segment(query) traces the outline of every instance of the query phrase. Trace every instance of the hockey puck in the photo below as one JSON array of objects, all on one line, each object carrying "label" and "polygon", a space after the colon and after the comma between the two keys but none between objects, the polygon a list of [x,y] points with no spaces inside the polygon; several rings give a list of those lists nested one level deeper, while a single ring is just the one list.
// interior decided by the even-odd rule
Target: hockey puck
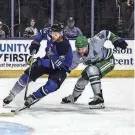
[{"label": "hockey puck", "polygon": [[11,110],[11,112],[15,112],[15,110]]}]

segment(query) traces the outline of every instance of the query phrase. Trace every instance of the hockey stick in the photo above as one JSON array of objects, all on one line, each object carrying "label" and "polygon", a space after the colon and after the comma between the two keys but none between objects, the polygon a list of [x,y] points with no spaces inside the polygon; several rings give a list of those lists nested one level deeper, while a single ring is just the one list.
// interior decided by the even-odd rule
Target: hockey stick
[{"label": "hockey stick", "polygon": [[13,117],[15,114],[12,112],[2,112],[1,114],[0,112],[0,117]]},{"label": "hockey stick", "polygon": [[[29,77],[31,72],[33,61],[30,61],[30,65],[28,74],[27,83],[25,91],[24,100],[28,99],[27,98],[27,95],[29,82]],[[35,49],[32,53],[32,55],[31,59],[33,59],[34,55],[35,53],[36,55],[36,51]]]},{"label": "hockey stick", "polygon": [[25,88],[24,100],[26,100],[27,96],[28,88],[29,82],[29,78],[31,71],[32,65],[30,64],[28,76],[27,81],[26,90]]},{"label": "hockey stick", "polygon": [[37,100],[30,105],[29,107],[25,106],[14,110],[11,110],[11,113],[14,113],[14,115],[18,114],[19,112],[28,108],[29,108],[40,100],[39,98],[38,100]]},{"label": "hockey stick", "polygon": [[52,68],[55,69],[54,63],[53,62],[51,58],[51,60]]},{"label": "hockey stick", "polygon": [[34,102],[28,107],[24,106],[24,107],[13,110],[10,111],[12,112],[2,112],[0,113],[0,117],[13,117],[19,113],[19,112],[28,108],[33,105],[41,99],[39,99]]},{"label": "hockey stick", "polygon": [[[34,102],[28,107],[25,106],[21,108],[19,108],[15,110],[11,110],[12,113],[16,114],[21,111],[31,107],[33,105],[38,102],[41,98],[39,99]],[[27,97],[28,85],[27,85],[25,93],[25,97],[24,99],[25,101]],[[51,58],[51,60],[52,68],[55,69],[54,63],[53,62]],[[29,75],[30,73],[31,69],[30,71],[29,69]],[[28,84],[28,83],[27,82],[27,84]]]}]

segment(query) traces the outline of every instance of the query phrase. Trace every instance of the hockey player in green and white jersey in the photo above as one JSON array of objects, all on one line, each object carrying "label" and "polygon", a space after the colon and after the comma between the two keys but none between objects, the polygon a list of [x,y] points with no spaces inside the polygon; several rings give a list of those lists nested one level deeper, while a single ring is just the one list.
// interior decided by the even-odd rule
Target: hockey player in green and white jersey
[{"label": "hockey player in green and white jersey", "polygon": [[88,39],[85,38],[87,37],[82,36],[78,36],[76,39],[75,43],[76,51],[73,52],[73,60],[72,65],[70,69],[71,70],[75,69],[80,63],[82,63],[88,66],[82,71],[81,75],[75,85],[72,95],[69,95],[69,96],[62,99],[62,103],[72,103],[76,102],[79,96],[81,96],[82,93],[88,83],[90,82],[94,95],[94,99],[90,102],[88,103],[90,108],[92,109],[95,108],[105,108],[104,103],[104,101],[101,86],[101,78],[105,76],[105,75],[113,70],[115,65],[114,62],[114,58],[113,54],[112,49],[104,47],[104,44],[106,40],[110,40],[116,49],[118,48],[125,49],[127,48],[127,44],[122,38],[118,37],[114,34],[111,32],[107,30],[103,30],[92,38]]}]

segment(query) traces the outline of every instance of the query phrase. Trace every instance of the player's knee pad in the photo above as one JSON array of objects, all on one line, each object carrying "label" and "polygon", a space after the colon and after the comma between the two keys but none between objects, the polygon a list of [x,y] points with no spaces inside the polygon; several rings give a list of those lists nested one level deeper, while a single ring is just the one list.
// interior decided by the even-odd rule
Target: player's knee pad
[{"label": "player's knee pad", "polygon": [[86,68],[82,73],[82,78],[85,80],[89,80],[89,77],[92,76],[96,75],[100,75],[100,71],[99,71],[98,67],[94,66],[95,65],[91,65],[87,67]]},{"label": "player's knee pad", "polygon": [[56,81],[49,79],[45,85],[41,87],[35,92],[33,93],[34,97],[38,99],[43,97],[52,92],[56,91],[58,88],[58,83],[57,85]]},{"label": "player's knee pad", "polygon": [[100,80],[101,76],[101,72],[100,72],[99,68],[93,65],[91,65],[87,67],[82,73],[82,78],[85,80],[90,80],[88,81],[93,82],[93,80]]},{"label": "player's knee pad", "polygon": [[58,71],[58,74],[51,75],[49,78],[51,80],[55,81],[57,83],[58,87],[59,88],[66,78],[67,77],[66,72],[65,70],[62,70]]},{"label": "player's knee pad", "polygon": [[88,78],[89,76],[100,75],[100,72],[98,67],[91,65],[93,66],[89,66],[86,71]]},{"label": "player's knee pad", "polygon": [[91,82],[91,85],[98,84],[96,83],[101,83],[100,80],[101,76],[100,75],[100,71],[98,67],[94,66],[89,66],[86,71],[88,77],[90,82]]},{"label": "player's knee pad", "polygon": [[48,94],[57,90],[58,89],[58,85],[56,81],[49,79],[47,83],[45,83],[47,84],[43,86],[42,90],[43,94],[45,92],[47,94]]}]

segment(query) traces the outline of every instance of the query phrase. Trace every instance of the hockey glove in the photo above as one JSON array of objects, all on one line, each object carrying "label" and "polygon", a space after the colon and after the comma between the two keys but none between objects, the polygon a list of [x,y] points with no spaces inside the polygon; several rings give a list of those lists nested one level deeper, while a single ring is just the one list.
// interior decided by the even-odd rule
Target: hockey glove
[{"label": "hockey glove", "polygon": [[125,41],[126,40],[124,40],[121,38],[118,39],[113,42],[114,47],[117,49],[117,47],[121,48],[122,49],[126,49],[128,45]]},{"label": "hockey glove", "polygon": [[37,59],[33,58],[33,56],[30,56],[26,62],[28,65],[32,66],[32,65],[36,60]]},{"label": "hockey glove", "polygon": [[34,56],[30,56],[27,61],[26,63],[31,66],[33,65],[34,66],[38,66],[42,65],[42,59],[40,57],[34,58],[32,57]]},{"label": "hockey glove", "polygon": [[68,78],[69,74],[70,76],[71,71],[72,70],[67,70],[66,74]]},{"label": "hockey glove", "polygon": [[37,51],[38,52],[40,45],[40,43],[38,41],[34,40],[33,42],[32,40],[30,47],[29,46],[30,54],[33,55],[34,50],[36,55]]}]

